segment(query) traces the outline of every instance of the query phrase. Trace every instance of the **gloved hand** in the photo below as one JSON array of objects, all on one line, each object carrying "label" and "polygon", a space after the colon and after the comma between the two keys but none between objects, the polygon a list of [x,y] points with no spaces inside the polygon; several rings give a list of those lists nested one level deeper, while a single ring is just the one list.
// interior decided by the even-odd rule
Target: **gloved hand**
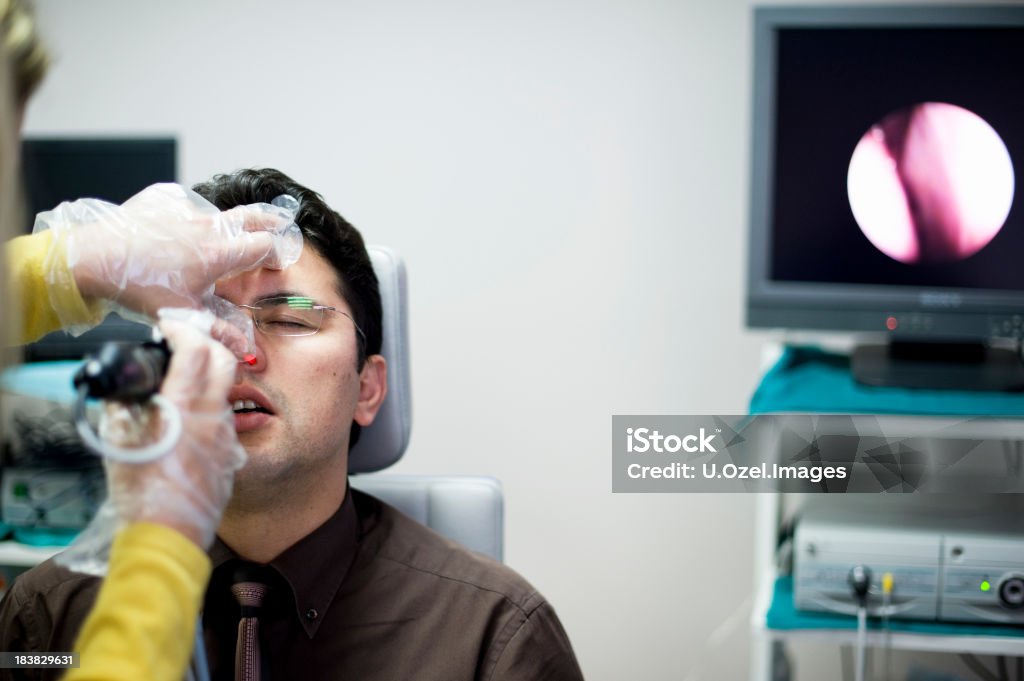
[{"label": "gloved hand", "polygon": [[[172,349],[171,362],[160,392],[164,398],[178,409],[182,422],[182,432],[177,444],[167,455],[146,463],[107,460],[108,496],[122,522],[148,521],[163,524],[176,529],[204,549],[212,542],[224,508],[230,498],[235,472],[246,462],[246,454],[235,434],[233,414],[226,397],[234,382],[238,361],[224,346],[208,337],[208,329],[214,318],[207,313],[179,310],[161,311],[160,329]],[[118,419],[132,418],[131,409],[114,402],[107,410],[100,430],[106,440],[113,432],[131,430],[118,427]],[[123,447],[131,444],[122,441],[113,443]],[[159,438],[160,432],[152,432],[152,438]],[[205,327],[197,329],[196,320]]]},{"label": "gloved hand", "polygon": [[[226,397],[233,384],[238,363],[232,353],[208,335],[215,318],[209,311],[181,310],[160,310],[160,328],[173,352],[160,394],[170,406],[157,408],[105,403],[99,428],[103,440],[120,448],[117,461],[105,457],[109,495],[91,522],[68,549],[57,556],[57,562],[74,571],[97,575],[105,574],[111,545],[118,530],[131,522],[152,522],[174,528],[204,550],[211,544],[232,490],[235,472],[244,465],[247,457],[235,434],[233,414]],[[181,422],[180,434],[164,455],[141,462],[130,461],[130,448],[151,446],[164,438],[169,421],[165,409],[176,410]]]},{"label": "gloved hand", "polygon": [[97,312],[103,316],[114,309],[130,318],[151,320],[162,306],[218,309],[213,294],[215,281],[258,266],[282,269],[295,262],[301,253],[303,239],[294,219],[297,202],[290,197],[279,197],[274,203],[240,206],[223,212],[191,190],[176,184],[154,184],[119,206],[91,198],[66,203],[37,216],[34,231],[52,230],[54,238],[44,266],[52,303],[66,331],[79,335],[89,328],[60,307],[61,294],[74,284],[84,298],[106,301]]}]

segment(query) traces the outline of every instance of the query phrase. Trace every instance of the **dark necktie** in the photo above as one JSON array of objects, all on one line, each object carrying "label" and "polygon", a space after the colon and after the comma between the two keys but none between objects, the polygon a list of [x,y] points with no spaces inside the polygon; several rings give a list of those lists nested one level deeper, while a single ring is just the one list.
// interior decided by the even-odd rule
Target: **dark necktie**
[{"label": "dark necktie", "polygon": [[241,607],[241,617],[239,623],[235,662],[235,681],[261,681],[261,659],[259,643],[259,632],[258,615],[268,590],[267,585],[259,582],[249,581],[242,581],[231,585],[231,591]]}]

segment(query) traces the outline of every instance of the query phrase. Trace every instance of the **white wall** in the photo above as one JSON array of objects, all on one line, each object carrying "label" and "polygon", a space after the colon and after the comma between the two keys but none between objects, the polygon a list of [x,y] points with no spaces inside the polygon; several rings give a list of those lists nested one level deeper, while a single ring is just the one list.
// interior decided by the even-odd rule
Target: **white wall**
[{"label": "white wall", "polygon": [[561,615],[589,680],[738,679],[746,675],[754,500],[745,495],[613,495],[610,490],[610,417],[618,413],[741,413],[757,377],[759,340],[741,329],[748,160],[751,32],[749,0],[524,0],[506,4],[463,0],[355,2],[39,0],[40,20],[58,59],[28,114],[27,134],[173,134],[181,140],[180,178],[188,183],[243,166],[275,166],[319,191],[372,241],[391,245],[405,256],[410,273],[415,413],[413,444],[399,471],[491,474],[504,481],[507,498],[507,561],[547,594]]}]

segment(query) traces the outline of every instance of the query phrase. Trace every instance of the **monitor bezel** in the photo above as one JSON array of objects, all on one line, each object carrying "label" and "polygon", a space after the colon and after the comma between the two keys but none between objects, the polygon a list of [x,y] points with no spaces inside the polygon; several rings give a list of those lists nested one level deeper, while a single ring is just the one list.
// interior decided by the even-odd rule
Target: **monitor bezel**
[{"label": "monitor bezel", "polygon": [[1005,317],[1024,313],[1024,291],[814,282],[776,282],[769,278],[774,183],[776,87],[778,31],[785,29],[830,28],[947,28],[1024,27],[1024,6],[876,6],[763,6],[754,8],[753,92],[748,255],[747,260],[746,319],[747,327],[887,333],[886,321],[894,315],[917,315],[927,319],[927,324],[916,324],[912,335],[936,335],[952,338],[984,338],[996,336],[1020,336],[1022,324],[1008,324]]}]

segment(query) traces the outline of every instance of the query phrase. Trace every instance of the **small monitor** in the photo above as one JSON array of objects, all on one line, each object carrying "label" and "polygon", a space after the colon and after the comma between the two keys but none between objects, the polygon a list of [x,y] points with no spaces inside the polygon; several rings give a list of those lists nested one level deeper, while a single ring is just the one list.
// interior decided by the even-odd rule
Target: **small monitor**
[{"label": "small monitor", "polygon": [[84,198],[97,198],[120,204],[145,187],[158,182],[174,182],[176,178],[176,141],[172,138],[30,138],[23,141],[22,162],[29,215],[28,230],[31,231],[34,215],[53,208],[63,201]]},{"label": "small monitor", "polygon": [[[760,7],[755,10],[752,176],[746,324],[759,328],[872,332],[896,341],[881,353],[866,351],[881,363],[859,374],[866,382],[987,389],[994,385],[960,376],[947,386],[889,373],[888,360],[922,358],[939,366],[916,368],[944,374],[955,367],[998,359],[990,339],[1024,337],[1024,201],[1019,190],[1024,161],[1024,6],[830,6]],[[993,371],[1000,378],[1017,371],[1010,387],[1024,388],[1024,372],[1013,352]]]},{"label": "small monitor", "polygon": [[[23,165],[28,214],[26,232],[31,232],[36,214],[54,208],[61,202],[85,198],[98,198],[118,205],[152,183],[176,181],[176,141],[171,138],[28,138],[23,143]],[[61,332],[52,333],[25,348],[25,361],[77,359],[95,351],[107,340],[143,340],[149,337],[148,326],[130,323],[113,314],[101,325],[77,338]]]}]

